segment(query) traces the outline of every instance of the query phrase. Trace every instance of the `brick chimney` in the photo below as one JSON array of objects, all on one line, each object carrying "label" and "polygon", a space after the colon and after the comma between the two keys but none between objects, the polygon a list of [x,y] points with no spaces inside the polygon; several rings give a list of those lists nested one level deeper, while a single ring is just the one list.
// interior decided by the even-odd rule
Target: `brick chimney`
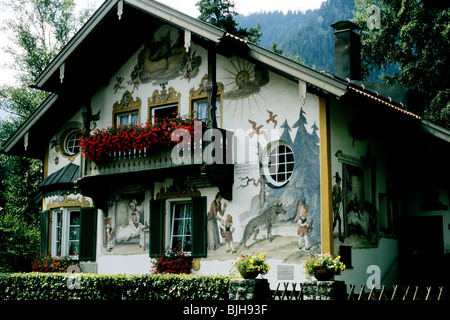
[{"label": "brick chimney", "polygon": [[337,31],[333,31],[334,40],[335,62],[335,68],[334,73],[335,75],[344,79],[348,78],[351,80],[361,80],[361,50],[360,35],[354,31],[360,29],[358,26],[351,22],[347,21],[338,21],[330,26]]}]

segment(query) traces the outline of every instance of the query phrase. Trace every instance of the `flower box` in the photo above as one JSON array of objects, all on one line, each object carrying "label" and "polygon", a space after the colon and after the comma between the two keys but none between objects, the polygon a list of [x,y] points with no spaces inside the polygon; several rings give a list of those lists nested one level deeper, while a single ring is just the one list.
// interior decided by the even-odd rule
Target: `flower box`
[{"label": "flower box", "polygon": [[202,121],[196,121],[195,119],[177,116],[173,118],[167,118],[156,120],[154,123],[148,122],[144,125],[127,125],[111,126],[105,129],[96,129],[93,133],[83,132],[80,142],[80,146],[83,158],[100,163],[114,159],[128,157],[136,157],[136,154],[140,154],[155,153],[161,150],[170,149],[177,144],[184,143],[187,135],[192,139],[196,135],[202,136],[205,126]]}]

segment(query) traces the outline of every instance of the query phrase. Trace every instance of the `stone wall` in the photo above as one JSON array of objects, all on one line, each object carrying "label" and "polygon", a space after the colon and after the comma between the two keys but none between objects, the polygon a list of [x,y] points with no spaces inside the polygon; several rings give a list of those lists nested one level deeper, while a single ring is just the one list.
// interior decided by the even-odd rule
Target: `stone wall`
[{"label": "stone wall", "polygon": [[309,281],[303,283],[303,300],[346,300],[346,287],[345,282],[341,281]]},{"label": "stone wall", "polygon": [[[272,295],[269,284],[267,279],[255,279],[247,280],[249,279],[235,278],[237,279],[230,279],[228,293],[229,291],[229,300],[256,300],[263,301],[272,300]],[[346,300],[346,286],[344,281],[308,281],[303,283],[302,284],[302,300]]]},{"label": "stone wall", "polygon": [[238,278],[229,280],[229,300],[270,300],[271,298],[270,289],[269,284],[267,279],[249,279]]}]

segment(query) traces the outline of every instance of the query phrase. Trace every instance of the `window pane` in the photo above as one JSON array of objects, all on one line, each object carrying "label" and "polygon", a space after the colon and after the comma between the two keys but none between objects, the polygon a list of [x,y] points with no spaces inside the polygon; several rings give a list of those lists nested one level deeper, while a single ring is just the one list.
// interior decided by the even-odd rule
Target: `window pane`
[{"label": "window pane", "polygon": [[[203,100],[195,102],[195,109],[196,115],[198,119],[204,122],[207,122],[208,118],[208,104],[207,100]],[[217,125],[220,125],[220,113],[221,115],[220,108],[220,99],[216,99],[216,119]]]},{"label": "window pane", "polygon": [[191,251],[191,203],[174,203],[172,206],[172,224],[171,245],[173,248],[182,246],[184,251]]},{"label": "window pane", "polygon": [[117,117],[119,118],[119,125],[128,125],[129,123],[129,117],[128,115],[125,115]]},{"label": "window pane", "polygon": [[68,254],[71,255],[78,255],[79,253],[80,228],[80,212],[78,211],[72,211],[68,214],[70,214],[69,219],[69,245],[68,243],[69,249]]},{"label": "window pane", "polygon": [[172,118],[176,117],[178,110],[178,106],[167,106],[165,107],[161,107],[153,108],[152,111],[154,118],[161,119],[168,118]]},{"label": "window pane", "polygon": [[294,159],[294,155],[292,150],[289,146],[283,145],[279,145],[271,150],[268,160],[267,166],[268,172],[268,176],[269,180],[277,186],[281,186],[288,181],[291,176],[293,172],[295,163]]},{"label": "window pane", "polygon": [[78,130],[69,134],[66,139],[65,144],[65,152],[69,155],[74,155],[78,153],[79,151],[79,142],[81,135],[81,134]]},{"label": "window pane", "polygon": [[131,117],[131,124],[134,125],[139,125],[139,115],[137,114],[132,114]]},{"label": "window pane", "polygon": [[197,104],[197,111],[196,109],[198,120],[200,120],[206,122],[207,122],[208,116],[208,103],[206,102],[200,102],[198,103]]}]

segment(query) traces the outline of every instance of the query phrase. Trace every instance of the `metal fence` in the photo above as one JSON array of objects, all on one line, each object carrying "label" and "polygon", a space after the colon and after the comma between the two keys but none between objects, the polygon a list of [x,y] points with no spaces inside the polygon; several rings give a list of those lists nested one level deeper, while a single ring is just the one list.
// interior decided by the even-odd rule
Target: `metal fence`
[{"label": "metal fence", "polygon": [[432,300],[436,301],[443,300],[449,300],[448,289],[444,290],[445,286],[426,286],[404,285],[394,285],[389,289],[383,285],[380,289],[376,289],[374,285],[368,292],[363,284],[362,286],[361,284],[359,293],[354,292],[356,285],[350,285],[350,292],[348,293],[347,300],[417,300]]},{"label": "metal fence", "polygon": [[[445,286],[426,286],[404,285],[394,285],[389,287],[389,288],[383,285],[377,290],[374,285],[370,290],[364,285],[358,286],[354,285],[350,285],[345,299],[350,301],[385,300],[407,300],[412,301],[427,300],[431,301],[450,300],[450,288]],[[284,282],[283,284],[279,283],[276,289],[271,291],[271,298],[274,300],[304,300],[304,287],[303,283]]]}]

